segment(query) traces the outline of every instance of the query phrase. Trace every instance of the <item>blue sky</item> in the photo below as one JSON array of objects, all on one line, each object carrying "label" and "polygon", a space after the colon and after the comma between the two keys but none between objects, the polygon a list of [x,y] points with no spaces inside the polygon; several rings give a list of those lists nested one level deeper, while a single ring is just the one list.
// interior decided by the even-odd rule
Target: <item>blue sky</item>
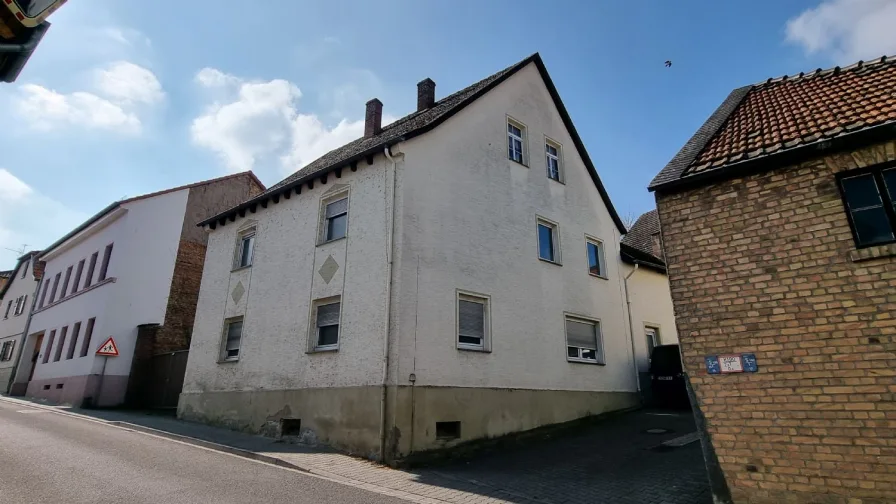
[{"label": "blue sky", "polygon": [[636,215],[654,207],[647,184],[733,88],[772,77],[896,53],[896,2],[889,0],[624,1],[337,1],[324,2],[208,0],[139,2],[135,0],[72,0],[52,16],[53,27],[16,83],[0,85],[0,189],[0,269],[13,267],[17,255],[5,248],[42,248],[113,200],[252,168],[266,184],[272,184],[329,150],[361,135],[364,103],[373,96],[382,99],[386,116],[399,117],[414,110],[417,81],[429,76],[437,82],[437,97],[442,97],[536,52],[540,52],[620,214]]}]

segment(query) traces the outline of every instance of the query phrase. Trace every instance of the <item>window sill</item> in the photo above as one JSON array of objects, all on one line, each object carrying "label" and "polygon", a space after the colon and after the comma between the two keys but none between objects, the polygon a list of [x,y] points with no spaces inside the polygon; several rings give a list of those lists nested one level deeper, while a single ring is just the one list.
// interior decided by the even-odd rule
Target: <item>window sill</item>
[{"label": "window sill", "polygon": [[861,262],[890,257],[896,257],[896,243],[890,243],[892,244],[879,245],[853,250],[849,252],[849,259],[853,262]]},{"label": "window sill", "polygon": [[252,264],[250,264],[246,266],[237,267],[232,269],[231,272],[232,273],[233,273],[244,270],[249,269],[252,267]]},{"label": "window sill", "polygon": [[529,168],[528,164],[524,163],[526,162],[519,161],[512,159],[508,158],[508,161],[510,161],[515,164],[522,166],[526,168]]},{"label": "window sill", "polygon": [[227,364],[240,362],[238,357],[236,358],[224,359],[220,359],[216,362],[219,364]]},{"label": "window sill", "polygon": [[595,360],[574,358],[567,357],[567,361],[571,363],[582,364],[588,364],[592,365],[605,366],[606,364]]},{"label": "window sill", "polygon": [[329,346],[325,347],[317,347],[313,349],[306,352],[306,353],[310,354],[325,353],[336,352],[339,350],[338,346]]},{"label": "window sill", "polygon": [[562,263],[555,261],[550,260],[539,257],[539,261],[540,261],[558,266],[562,266]]},{"label": "window sill", "polygon": [[338,242],[346,239],[347,235],[342,237],[327,241],[321,241],[315,246],[319,247],[330,244]]},{"label": "window sill", "polygon": [[115,283],[118,279],[115,277],[107,277],[107,278],[68,296],[46,305],[41,308],[34,310],[33,314],[36,314],[76,297],[110,283]]},{"label": "window sill", "polygon": [[589,276],[596,278],[599,278],[605,280],[609,280],[609,277],[604,275],[596,275],[592,273],[589,272]]},{"label": "window sill", "polygon": [[491,350],[481,346],[477,346],[458,344],[457,346],[457,350],[470,352],[487,353],[491,353]]},{"label": "window sill", "polygon": [[546,177],[550,180],[557,183],[562,185],[566,185],[565,182],[566,181],[554,179],[550,177]]}]

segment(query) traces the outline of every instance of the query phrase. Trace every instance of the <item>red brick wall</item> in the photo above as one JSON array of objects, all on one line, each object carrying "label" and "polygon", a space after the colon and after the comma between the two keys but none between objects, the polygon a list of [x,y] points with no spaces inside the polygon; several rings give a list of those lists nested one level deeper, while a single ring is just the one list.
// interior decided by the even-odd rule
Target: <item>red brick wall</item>
[{"label": "red brick wall", "polygon": [[[657,195],[670,281],[684,362],[735,503],[797,502],[862,504],[896,502],[896,246],[876,247],[857,253],[835,179],[837,172],[896,159],[896,141],[846,153],[819,158],[795,166],[668,195]],[[760,369],[756,374],[706,375],[704,355],[755,352]]]}]

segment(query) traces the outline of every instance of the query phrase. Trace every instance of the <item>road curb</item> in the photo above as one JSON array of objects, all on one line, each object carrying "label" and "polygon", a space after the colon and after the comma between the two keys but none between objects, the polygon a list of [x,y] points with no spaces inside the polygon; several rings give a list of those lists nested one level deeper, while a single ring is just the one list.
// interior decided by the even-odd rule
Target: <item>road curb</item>
[{"label": "road curb", "polygon": [[216,451],[233,455],[311,474],[312,470],[291,463],[279,458],[266,455],[256,452],[208,441],[193,437],[169,432],[123,421],[115,420],[107,420],[60,409],[53,406],[38,404],[29,401],[11,398],[6,396],[0,396],[0,400],[18,405],[40,409],[59,414],[133,431],[165,438],[197,446]]}]

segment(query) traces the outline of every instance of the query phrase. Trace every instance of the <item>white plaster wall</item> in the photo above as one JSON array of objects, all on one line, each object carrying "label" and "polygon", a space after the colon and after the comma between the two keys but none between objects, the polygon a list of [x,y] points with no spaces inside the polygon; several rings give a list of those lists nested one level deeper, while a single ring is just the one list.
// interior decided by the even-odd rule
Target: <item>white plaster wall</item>
[{"label": "white plaster wall", "polygon": [[[10,278],[9,288],[2,299],[0,297],[0,346],[7,341],[15,341],[13,357],[10,361],[0,361],[0,369],[14,367],[21,348],[20,338],[25,327],[35,294],[39,282],[33,278],[33,267],[31,263],[32,259],[18,267]],[[21,314],[15,315],[15,309],[16,299],[27,294],[26,307]],[[1,318],[5,315],[8,302],[12,300],[12,306],[9,311],[9,315],[7,319]],[[23,268],[27,272],[22,279]],[[4,387],[6,383],[0,383],[0,387]]]},{"label": "white plaster wall", "polygon": [[[640,267],[629,280],[629,289],[631,304],[632,318],[635,334],[635,344],[639,370],[648,371],[649,360],[645,330],[646,326],[659,328],[660,338],[660,344],[678,344],[678,338],[670,288],[667,276],[646,268]],[[628,275],[634,268],[630,264],[623,264],[623,274]]]},{"label": "white plaster wall", "polygon": [[[391,378],[405,385],[411,372],[416,374],[417,385],[616,391],[636,391],[618,255],[619,232],[592,181],[533,63],[432,131],[400,145],[405,157],[401,173],[401,233],[397,295],[399,311],[395,354],[399,361]],[[460,351],[456,348],[455,296],[456,288],[491,295],[492,353]],[[567,362],[564,311],[601,319],[606,366]],[[537,259],[536,214],[559,223],[562,267]],[[508,115],[527,126],[529,168],[507,159],[506,120]],[[585,234],[604,240],[609,280],[588,276]],[[544,154],[545,135],[561,144],[566,184],[547,179]]]},{"label": "white plaster wall", "polygon": [[[183,392],[354,386],[381,383],[385,304],[386,258],[386,173],[384,156],[378,154],[373,165],[360,162],[356,173],[345,168],[340,179],[330,173],[327,185],[316,181],[312,190],[303,185],[301,194],[274,203],[218,228],[210,233]],[[312,300],[335,295],[342,295],[339,351],[307,353]],[[349,188],[349,213],[347,238],[318,246],[317,241],[321,199],[338,185]],[[243,332],[239,361],[219,363],[224,319],[243,315]],[[248,268],[231,271],[239,230],[253,224],[257,227],[253,265]],[[330,255],[340,265],[336,274],[328,284],[318,272]],[[235,300],[232,294],[239,282],[246,292]]]},{"label": "white plaster wall", "polygon": [[[94,355],[97,348],[110,336],[114,337],[121,356],[108,358],[105,375],[129,375],[138,324],[163,322],[189,189],[122,204],[126,212],[113,222],[68,250],[47,260],[45,276],[50,282],[58,272],[62,273],[59,290],[64,282],[66,268],[74,266],[71,279],[73,283],[79,260],[86,259],[81,281],[84,286],[91,254],[99,252],[94,277],[96,284],[106,244],[114,243],[106,277],[115,277],[115,282],[105,284],[35,313],[28,334],[45,332],[40,356],[33,376],[34,380],[100,373],[103,358]],[[54,362],[56,342],[48,363],[42,363],[51,330],[56,329],[57,343],[63,326],[70,326],[61,359]],[[89,354],[80,358],[80,345],[86,333],[88,318],[96,317]],[[72,341],[72,332],[75,322],[81,322],[79,341],[73,360],[66,360],[68,348]]]}]

